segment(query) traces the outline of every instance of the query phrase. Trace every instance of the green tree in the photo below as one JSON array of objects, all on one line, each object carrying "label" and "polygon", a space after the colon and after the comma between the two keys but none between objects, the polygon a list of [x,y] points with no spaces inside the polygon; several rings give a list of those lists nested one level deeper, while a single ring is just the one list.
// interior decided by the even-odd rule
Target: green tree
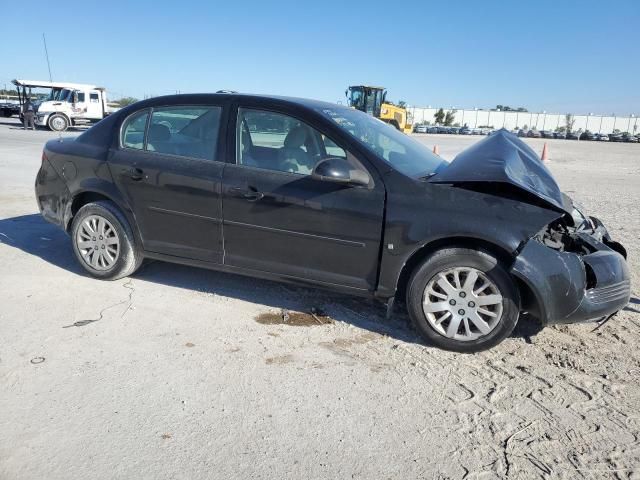
[{"label": "green tree", "polygon": [[398,102],[397,106],[398,106],[402,108],[407,108],[407,104],[406,101],[402,100]]},{"label": "green tree", "polygon": [[451,111],[447,111],[444,120],[444,125],[447,126],[451,126],[455,120],[455,116],[456,110],[449,110]]},{"label": "green tree", "polygon": [[441,107],[434,115],[435,123],[437,124],[441,124],[444,122],[445,116],[444,110]]},{"label": "green tree", "polygon": [[18,94],[17,90],[5,89],[0,89],[0,95],[17,96],[18,96]]},{"label": "green tree", "polygon": [[573,129],[575,123],[575,119],[573,115],[571,114],[566,114],[565,117],[565,125],[567,133],[571,133]]}]

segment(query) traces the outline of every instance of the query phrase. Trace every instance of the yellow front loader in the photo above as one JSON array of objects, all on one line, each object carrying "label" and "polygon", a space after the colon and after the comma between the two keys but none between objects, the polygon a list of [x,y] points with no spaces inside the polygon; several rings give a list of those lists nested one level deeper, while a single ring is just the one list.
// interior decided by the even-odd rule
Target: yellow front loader
[{"label": "yellow front loader", "polygon": [[358,86],[349,86],[345,94],[346,94],[349,106],[369,114],[393,126],[404,133],[411,133],[412,127],[408,112],[405,108],[396,105],[386,101],[387,90],[382,87],[377,87],[360,85]]}]

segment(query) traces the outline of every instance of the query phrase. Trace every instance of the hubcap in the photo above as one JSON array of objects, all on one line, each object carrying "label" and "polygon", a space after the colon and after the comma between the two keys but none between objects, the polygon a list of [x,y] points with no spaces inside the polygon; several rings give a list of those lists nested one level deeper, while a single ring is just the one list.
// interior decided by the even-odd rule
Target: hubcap
[{"label": "hubcap", "polygon": [[60,117],[57,117],[52,120],[52,125],[55,130],[61,130],[65,128],[65,123],[66,123],[64,119]]},{"label": "hubcap", "polygon": [[471,267],[459,267],[439,272],[429,281],[425,289],[423,299],[423,310],[430,325],[439,333],[445,337],[461,341],[469,341],[477,339],[490,333],[499,323],[503,310],[503,298],[498,288],[483,272]]},{"label": "hubcap", "polygon": [[112,267],[118,259],[120,252],[120,245],[119,238],[115,229],[109,221],[103,217],[96,215],[91,215],[84,220],[77,231],[76,242],[78,250],[87,265],[96,270],[104,271]]}]

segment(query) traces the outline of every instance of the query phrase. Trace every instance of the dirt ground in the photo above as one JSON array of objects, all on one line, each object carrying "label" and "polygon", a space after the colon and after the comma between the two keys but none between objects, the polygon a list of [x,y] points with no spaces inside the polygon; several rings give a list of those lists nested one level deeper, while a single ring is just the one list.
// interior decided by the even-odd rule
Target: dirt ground
[{"label": "dirt ground", "polygon": [[[43,143],[57,134],[19,130],[16,120],[0,120],[0,479],[85,479],[143,478],[158,479],[252,478],[365,479],[640,478],[640,214],[640,145],[550,140],[551,168],[563,189],[602,220],[629,251],[633,288],[631,304],[597,332],[594,323],[538,330],[524,320],[512,337],[490,351],[473,355],[452,354],[422,344],[406,324],[406,315],[399,311],[391,322],[385,321],[383,308],[367,301],[282,284],[156,262],[149,264],[131,278],[106,283],[88,278],[76,264],[67,235],[39,217],[32,190]],[[416,135],[431,147],[436,142],[447,159],[480,137]],[[527,140],[539,152],[544,141]]]}]

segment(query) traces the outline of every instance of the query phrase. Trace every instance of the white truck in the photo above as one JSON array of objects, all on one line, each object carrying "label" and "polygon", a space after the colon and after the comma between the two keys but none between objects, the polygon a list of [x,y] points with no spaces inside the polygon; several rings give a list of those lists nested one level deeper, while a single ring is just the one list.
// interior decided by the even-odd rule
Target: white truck
[{"label": "white truck", "polygon": [[31,89],[50,89],[49,95],[40,102],[36,102],[35,124],[59,132],[64,131],[69,127],[92,124],[97,122],[116,110],[107,104],[107,94],[104,88],[93,85],[61,82],[34,81],[17,79],[12,82],[18,90],[20,106],[28,98],[32,97]]}]

